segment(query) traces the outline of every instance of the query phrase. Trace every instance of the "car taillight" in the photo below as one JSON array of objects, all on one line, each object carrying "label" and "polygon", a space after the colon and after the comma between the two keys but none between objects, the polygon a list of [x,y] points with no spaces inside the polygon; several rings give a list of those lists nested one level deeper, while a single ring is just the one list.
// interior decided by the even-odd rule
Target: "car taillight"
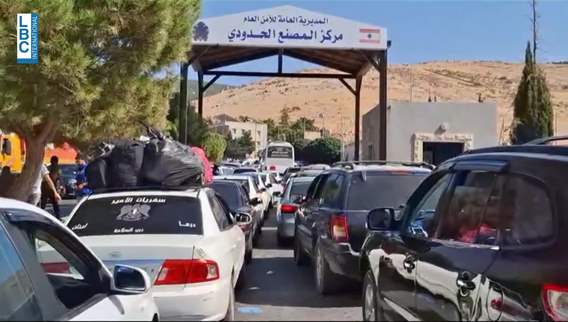
[{"label": "car taillight", "polygon": [[69,263],[65,262],[56,262],[54,263],[42,263],[41,265],[45,273],[63,274],[70,273],[70,268]]},{"label": "car taillight", "polygon": [[276,166],[272,165],[271,165],[269,169],[271,171],[275,171],[276,170]]},{"label": "car taillight", "polygon": [[217,263],[210,260],[195,259],[191,260],[167,260],[164,262],[156,280],[154,285],[170,285],[187,284],[205,282],[219,279],[219,268]]},{"label": "car taillight", "polygon": [[282,204],[281,207],[281,212],[284,213],[294,213],[298,210],[298,206],[297,205],[287,204]]},{"label": "car taillight", "polygon": [[348,224],[346,215],[332,215],[330,221],[330,234],[332,239],[337,242],[347,242],[349,239]]},{"label": "car taillight", "polygon": [[553,284],[544,284],[542,291],[542,300],[546,311],[550,318],[556,321],[564,321],[568,320],[568,286],[564,286]]}]

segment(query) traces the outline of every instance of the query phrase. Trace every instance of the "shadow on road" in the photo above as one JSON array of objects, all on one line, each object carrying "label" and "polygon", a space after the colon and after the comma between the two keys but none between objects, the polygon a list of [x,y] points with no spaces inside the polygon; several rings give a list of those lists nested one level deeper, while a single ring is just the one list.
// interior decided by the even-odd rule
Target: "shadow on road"
[{"label": "shadow on road", "polygon": [[237,294],[237,301],[244,304],[283,306],[290,306],[320,308],[331,307],[356,307],[360,306],[360,295],[359,291],[351,289],[342,294],[323,296],[316,292],[313,277],[313,272],[311,266],[304,266],[300,267],[296,266],[291,257],[269,257],[265,258],[255,258],[252,263],[247,269],[242,291]]},{"label": "shadow on road", "polygon": [[249,305],[266,305],[282,307],[332,308],[359,307],[361,299],[359,284],[354,281],[351,287],[335,295],[323,296],[316,291],[312,268],[310,265],[304,266],[297,266],[293,260],[293,253],[291,246],[279,247],[276,238],[275,215],[272,211],[265,223],[262,234],[253,254],[254,258],[251,264],[246,268],[245,279],[242,290],[237,295],[237,301],[242,304]]}]

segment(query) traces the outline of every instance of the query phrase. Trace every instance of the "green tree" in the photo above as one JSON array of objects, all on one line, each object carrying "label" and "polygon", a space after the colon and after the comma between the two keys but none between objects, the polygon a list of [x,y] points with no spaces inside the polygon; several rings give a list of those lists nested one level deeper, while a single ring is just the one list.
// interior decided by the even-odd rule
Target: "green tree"
[{"label": "green tree", "polygon": [[224,137],[217,133],[209,133],[206,137],[203,143],[203,148],[206,152],[209,160],[216,163],[222,161],[225,151],[227,147],[227,143]]},{"label": "green tree", "polygon": [[303,154],[304,160],[310,163],[320,163],[331,164],[340,160],[341,145],[341,141],[339,139],[331,137],[327,137],[314,140],[307,144],[307,145],[303,150]]},{"label": "green tree", "polygon": [[553,110],[549,91],[544,73],[535,62],[532,54],[530,41],[527,45],[525,56],[525,64],[514,102],[514,119],[511,134],[511,142],[514,144],[522,144],[535,139],[553,135]]},{"label": "green tree", "polygon": [[250,154],[255,150],[256,146],[252,138],[251,132],[249,131],[244,131],[242,136],[238,139],[240,145],[244,150],[246,154]]},{"label": "green tree", "polygon": [[[156,79],[155,73],[174,62],[183,59],[189,46],[190,27],[199,13],[200,2],[196,0],[156,0],[152,1],[122,0],[105,1],[103,6],[98,0],[53,0],[45,1],[23,0],[16,1],[0,0],[0,120],[3,130],[14,131],[26,141],[26,162],[22,173],[8,190],[8,197],[25,200],[30,192],[30,188],[38,175],[46,144],[51,141],[66,140],[76,144],[83,144],[97,140],[136,135],[142,130],[136,121],[144,121],[156,127],[165,126],[169,94],[172,90],[173,78]],[[16,13],[35,12],[39,14],[39,65],[16,65],[15,19]]]}]

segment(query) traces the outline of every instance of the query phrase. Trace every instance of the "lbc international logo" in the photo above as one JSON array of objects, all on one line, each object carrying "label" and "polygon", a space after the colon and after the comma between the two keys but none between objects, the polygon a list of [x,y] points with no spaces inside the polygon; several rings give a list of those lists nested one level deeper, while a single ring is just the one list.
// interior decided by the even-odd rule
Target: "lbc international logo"
[{"label": "lbc international logo", "polygon": [[38,15],[35,13],[25,13],[21,14],[17,14],[17,64],[38,64],[38,47],[39,43],[38,34]]}]

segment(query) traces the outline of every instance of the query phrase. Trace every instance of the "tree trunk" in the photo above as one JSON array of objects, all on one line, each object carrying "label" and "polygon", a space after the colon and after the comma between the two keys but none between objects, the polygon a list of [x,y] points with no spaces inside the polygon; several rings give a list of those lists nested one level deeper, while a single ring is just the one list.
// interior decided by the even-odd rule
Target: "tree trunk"
[{"label": "tree trunk", "polygon": [[26,146],[26,157],[24,166],[22,171],[5,191],[5,197],[16,199],[23,201],[27,201],[32,191],[32,187],[40,174],[40,170],[43,160],[46,143],[38,141],[38,138],[25,138]]}]

